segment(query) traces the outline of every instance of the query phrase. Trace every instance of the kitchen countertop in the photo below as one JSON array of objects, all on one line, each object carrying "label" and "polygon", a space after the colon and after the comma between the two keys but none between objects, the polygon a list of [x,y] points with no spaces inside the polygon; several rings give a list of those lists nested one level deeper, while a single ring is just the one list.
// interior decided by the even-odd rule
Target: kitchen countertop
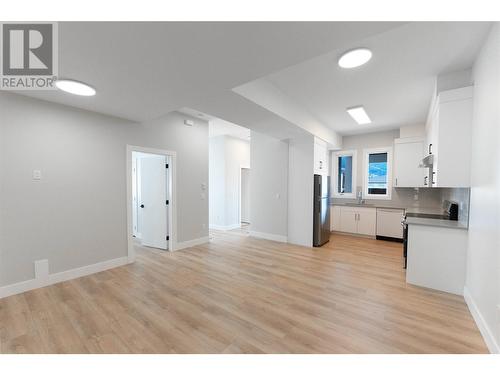
[{"label": "kitchen countertop", "polygon": [[411,217],[407,217],[405,222],[409,225],[416,225],[433,226],[449,228],[462,229],[468,230],[468,226],[466,222],[460,221],[449,220],[439,219],[425,218]]}]

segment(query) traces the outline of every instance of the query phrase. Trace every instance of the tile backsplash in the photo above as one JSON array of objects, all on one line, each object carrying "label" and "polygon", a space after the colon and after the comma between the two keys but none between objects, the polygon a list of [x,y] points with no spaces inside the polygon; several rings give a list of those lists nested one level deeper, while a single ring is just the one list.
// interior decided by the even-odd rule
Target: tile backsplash
[{"label": "tile backsplash", "polygon": [[[366,202],[373,204],[386,204],[390,206],[405,208],[414,208],[434,210],[442,210],[445,199],[459,203],[459,220],[464,221],[468,221],[469,209],[469,204],[470,188],[392,188],[391,200],[379,200],[367,199]],[[332,198],[332,203],[355,203],[355,199]],[[357,191],[361,191],[361,187],[357,187]]]}]

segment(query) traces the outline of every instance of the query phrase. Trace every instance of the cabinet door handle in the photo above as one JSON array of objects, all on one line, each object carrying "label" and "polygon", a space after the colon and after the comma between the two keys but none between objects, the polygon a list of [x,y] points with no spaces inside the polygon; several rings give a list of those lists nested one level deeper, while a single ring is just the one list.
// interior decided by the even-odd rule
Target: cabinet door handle
[{"label": "cabinet door handle", "polygon": [[429,155],[432,154],[432,143],[430,143],[428,147],[428,151]]},{"label": "cabinet door handle", "polygon": [[398,178],[395,179],[396,183],[395,185],[397,186],[398,184]]},{"label": "cabinet door handle", "polygon": [[424,186],[427,186],[429,184],[427,182],[428,176],[424,176]]}]

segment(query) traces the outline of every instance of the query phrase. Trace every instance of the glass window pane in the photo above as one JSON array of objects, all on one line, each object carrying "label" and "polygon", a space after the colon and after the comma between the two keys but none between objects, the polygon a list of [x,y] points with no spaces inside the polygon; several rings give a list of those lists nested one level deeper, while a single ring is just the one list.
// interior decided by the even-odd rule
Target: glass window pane
[{"label": "glass window pane", "polygon": [[387,186],[388,182],[387,173],[387,153],[386,152],[380,153],[369,154],[368,167],[368,194],[378,194],[383,195],[387,194]]},{"label": "glass window pane", "polygon": [[338,166],[337,187],[337,193],[352,193],[352,156],[344,155],[346,156],[338,156]]}]

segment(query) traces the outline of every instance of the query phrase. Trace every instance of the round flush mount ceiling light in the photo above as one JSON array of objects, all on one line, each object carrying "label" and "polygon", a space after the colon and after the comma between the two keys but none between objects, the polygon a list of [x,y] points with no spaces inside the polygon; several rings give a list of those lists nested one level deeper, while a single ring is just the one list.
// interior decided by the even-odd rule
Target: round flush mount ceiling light
[{"label": "round flush mount ceiling light", "polygon": [[338,61],[338,65],[342,68],[349,69],[358,67],[368,62],[372,58],[372,53],[369,49],[365,48],[357,48],[346,52],[342,55]]},{"label": "round flush mount ceiling light", "polygon": [[62,80],[57,80],[55,84],[57,88],[65,92],[70,93],[75,95],[86,96],[93,96],[96,94],[96,90],[92,87],[82,82],[77,81],[68,79],[60,79]]}]

